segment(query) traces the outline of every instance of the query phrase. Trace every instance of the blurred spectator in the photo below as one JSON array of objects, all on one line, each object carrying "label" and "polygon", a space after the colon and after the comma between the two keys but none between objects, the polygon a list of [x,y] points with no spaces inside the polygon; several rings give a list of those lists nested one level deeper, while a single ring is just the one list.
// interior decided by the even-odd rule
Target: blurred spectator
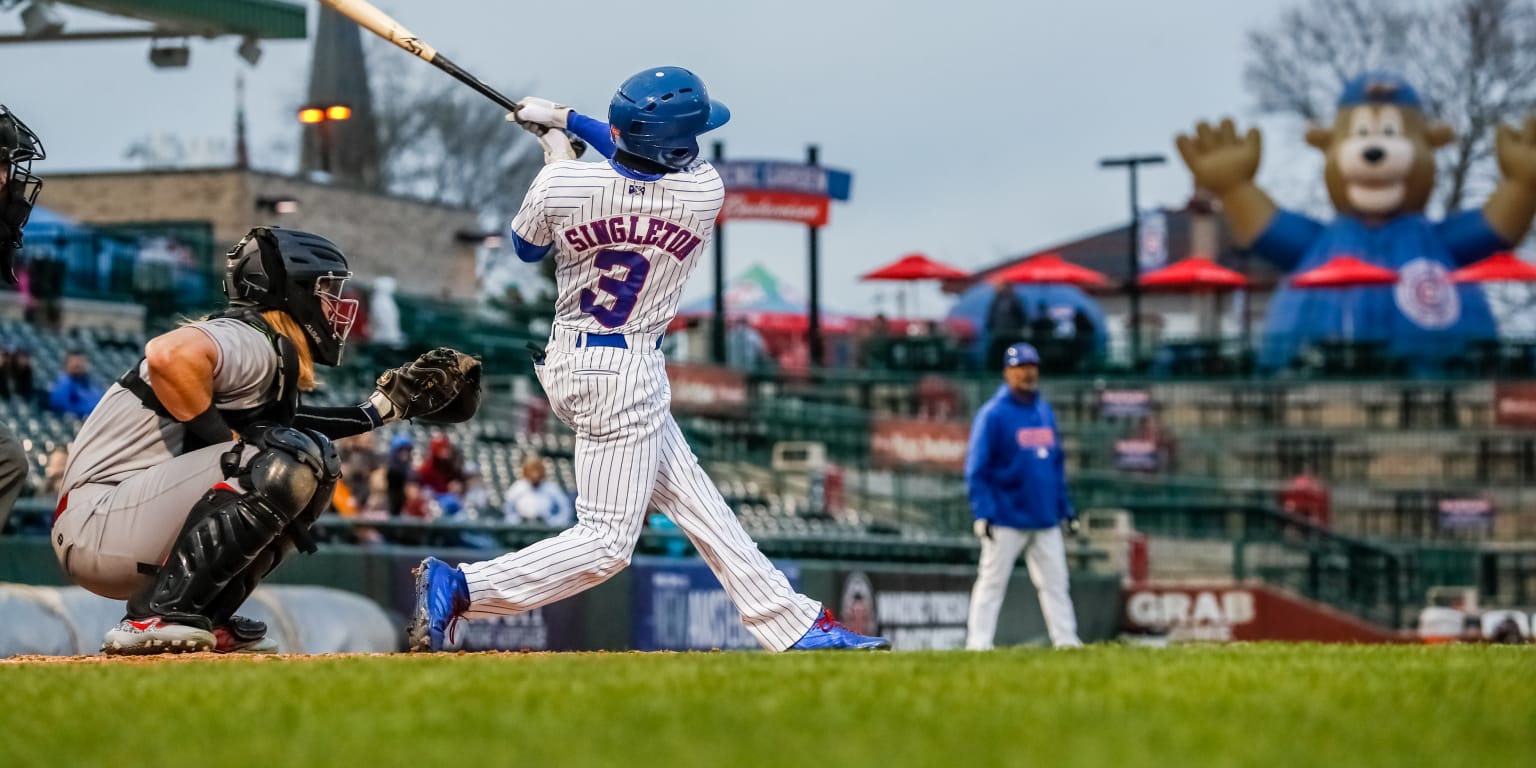
[{"label": "blurred spectator", "polygon": [[[390,490],[389,471],[387,467],[381,466],[373,470],[367,477],[367,485],[368,493],[366,499],[361,506],[361,516],[371,519],[381,519],[398,514],[397,510],[390,505]],[[403,504],[403,484],[402,486],[402,506]]]},{"label": "blurred spectator", "polygon": [[401,326],[399,309],[395,298],[396,282],[393,277],[383,276],[374,281],[373,292],[369,304],[368,322],[371,328],[371,338],[373,345],[390,349],[402,348],[406,342]]},{"label": "blurred spectator", "polygon": [[1050,346],[1057,334],[1057,323],[1050,315],[1050,309],[1044,301],[1037,302],[1035,314],[1030,318],[1028,325],[1029,340],[1037,347]]},{"label": "blurred spectator", "polygon": [[42,495],[49,496],[57,496],[69,456],[69,446],[55,448],[49,455],[44,470],[44,474],[40,490]]},{"label": "blurred spectator", "polygon": [[66,354],[63,369],[50,389],[48,407],[53,412],[73,415],[81,419],[86,418],[99,402],[105,390],[95,382],[90,375],[88,359],[83,351],[71,351]]},{"label": "blurred spectator", "polygon": [[468,519],[476,519],[492,508],[490,497],[478,465],[474,462],[467,462],[464,466],[464,476],[463,501]]},{"label": "blurred spectator", "polygon": [[9,353],[4,370],[0,374],[7,381],[7,395],[27,402],[36,403],[35,381],[30,350],[24,346],[18,346]]},{"label": "blurred spectator", "polygon": [[45,251],[40,256],[29,259],[26,271],[28,282],[26,289],[33,301],[24,311],[24,316],[27,321],[40,328],[57,331],[61,324],[61,304],[66,266],[64,262]]},{"label": "blurred spectator", "polygon": [[729,366],[740,371],[750,371],[768,366],[770,359],[764,337],[743,318],[732,319],[727,339],[727,361]]},{"label": "blurred spectator", "polygon": [[1022,338],[1028,317],[1024,305],[1011,285],[997,286],[987,312],[986,330],[989,340],[986,361],[1001,360],[1007,347]]},{"label": "blurred spectator", "polygon": [[1091,317],[1080,307],[1074,311],[1072,318],[1074,329],[1073,337],[1075,342],[1076,357],[1079,362],[1086,362],[1092,359],[1094,353],[1096,330]]},{"label": "blurred spectator", "polygon": [[1142,417],[1132,437],[1152,443],[1157,464],[1151,471],[1171,473],[1176,471],[1177,440],[1171,429],[1162,423],[1156,411],[1152,410]]},{"label": "blurred spectator", "polygon": [[1300,472],[1288,482],[1280,494],[1280,501],[1283,511],[1309,520],[1321,527],[1326,527],[1330,524],[1331,506],[1329,491],[1323,481],[1312,474],[1309,466],[1303,465]]},{"label": "blurred spectator", "polygon": [[425,520],[433,517],[429,499],[422,486],[413,481],[405,483],[404,490],[404,499],[401,511],[401,516]]},{"label": "blurred spectator", "polygon": [[406,499],[406,486],[414,481],[414,470],[412,464],[414,446],[410,437],[405,434],[398,434],[391,440],[389,456],[385,469],[386,476],[387,508],[392,516],[402,515]]},{"label": "blurred spectator", "polygon": [[522,464],[522,478],[509,487],[506,493],[503,508],[504,517],[508,523],[538,523],[560,528],[569,526],[572,522],[572,510],[571,501],[556,481],[547,479],[543,457],[529,456]]},{"label": "blurred spectator", "polygon": [[415,479],[425,489],[436,495],[446,493],[451,482],[464,480],[463,459],[461,453],[445,433],[437,433],[430,439],[428,455],[417,468]]}]

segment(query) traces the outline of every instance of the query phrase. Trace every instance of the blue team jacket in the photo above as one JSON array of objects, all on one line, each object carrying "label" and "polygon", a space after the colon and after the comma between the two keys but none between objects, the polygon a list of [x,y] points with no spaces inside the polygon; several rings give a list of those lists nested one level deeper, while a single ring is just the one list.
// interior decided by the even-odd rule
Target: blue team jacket
[{"label": "blue team jacket", "polygon": [[1004,384],[976,415],[972,428],[966,460],[965,473],[973,514],[978,519],[987,519],[999,526],[1027,530],[1049,529],[1075,514],[1068,499],[1063,456],[1054,411],[1037,393],[1028,403],[1014,396]]}]

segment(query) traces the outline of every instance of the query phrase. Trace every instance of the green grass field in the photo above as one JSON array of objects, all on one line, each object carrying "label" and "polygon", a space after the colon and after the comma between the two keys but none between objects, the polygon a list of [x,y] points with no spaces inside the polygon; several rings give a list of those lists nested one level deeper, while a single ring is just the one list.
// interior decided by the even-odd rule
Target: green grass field
[{"label": "green grass field", "polygon": [[896,766],[900,765],[1159,766],[1529,765],[1536,754],[1536,648],[1252,645],[1166,648],[1093,647],[1079,651],[1013,650],[989,653],[807,654],[567,654],[357,657],[0,663],[0,766],[378,766]]}]

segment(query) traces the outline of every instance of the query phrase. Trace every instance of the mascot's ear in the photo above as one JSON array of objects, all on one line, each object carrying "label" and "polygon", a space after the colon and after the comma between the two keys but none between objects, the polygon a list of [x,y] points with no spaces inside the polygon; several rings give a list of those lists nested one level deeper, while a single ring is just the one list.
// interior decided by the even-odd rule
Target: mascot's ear
[{"label": "mascot's ear", "polygon": [[1333,142],[1334,136],[1334,129],[1309,123],[1305,135],[1305,139],[1308,144],[1326,153]]},{"label": "mascot's ear", "polygon": [[1431,148],[1439,148],[1450,144],[1455,138],[1454,128],[1448,124],[1441,122],[1432,122],[1427,127],[1425,133],[1427,141]]}]

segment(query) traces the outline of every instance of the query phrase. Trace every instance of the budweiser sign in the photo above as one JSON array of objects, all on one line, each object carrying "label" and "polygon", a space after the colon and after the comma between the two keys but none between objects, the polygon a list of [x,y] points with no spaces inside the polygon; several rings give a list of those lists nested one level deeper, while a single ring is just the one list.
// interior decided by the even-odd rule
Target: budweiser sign
[{"label": "budweiser sign", "polygon": [[713,415],[739,415],[747,409],[748,393],[745,377],[742,373],[729,368],[703,365],[668,363],[667,368],[672,397],[672,408],[674,412]]},{"label": "budweiser sign", "polygon": [[871,427],[872,453],[876,462],[887,466],[918,465],[959,472],[963,472],[970,427],[962,423],[940,422],[889,418],[874,420]]}]

